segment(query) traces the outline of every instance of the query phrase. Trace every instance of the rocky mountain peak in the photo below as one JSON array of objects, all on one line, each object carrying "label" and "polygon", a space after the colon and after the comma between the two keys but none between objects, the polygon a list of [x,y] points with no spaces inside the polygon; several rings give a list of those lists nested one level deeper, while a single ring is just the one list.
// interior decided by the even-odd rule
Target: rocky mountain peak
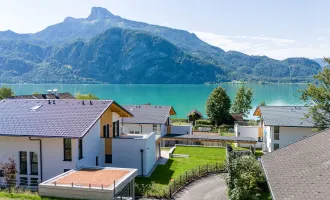
[{"label": "rocky mountain peak", "polygon": [[88,16],[87,20],[93,20],[104,19],[108,19],[114,17],[114,16],[111,12],[104,8],[100,7],[92,7],[91,12],[92,13]]}]

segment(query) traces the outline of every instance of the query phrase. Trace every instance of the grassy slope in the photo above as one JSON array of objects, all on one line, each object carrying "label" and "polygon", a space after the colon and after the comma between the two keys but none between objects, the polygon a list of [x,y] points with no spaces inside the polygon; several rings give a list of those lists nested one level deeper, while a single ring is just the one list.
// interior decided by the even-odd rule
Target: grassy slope
[{"label": "grassy slope", "polygon": [[171,158],[167,161],[166,165],[158,165],[152,175],[148,178],[141,178],[143,177],[136,178],[136,182],[140,184],[147,184],[153,182],[157,184],[163,185],[167,185],[171,179],[178,177],[186,171],[197,167],[200,165],[205,165],[208,163],[224,163],[225,159],[225,148],[194,147],[182,147],[178,146],[174,153],[179,154],[187,154],[191,156],[188,158]]}]

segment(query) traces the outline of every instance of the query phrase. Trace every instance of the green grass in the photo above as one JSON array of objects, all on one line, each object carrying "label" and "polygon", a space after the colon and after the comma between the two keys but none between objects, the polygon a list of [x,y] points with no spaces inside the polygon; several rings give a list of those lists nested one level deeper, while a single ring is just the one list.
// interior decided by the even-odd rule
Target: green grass
[{"label": "green grass", "polygon": [[200,147],[187,147],[177,146],[174,152],[176,154],[187,154],[191,156],[188,158],[170,158],[165,165],[158,165],[157,167],[151,176],[147,178],[145,177],[139,177],[135,179],[138,184],[149,184],[153,182],[161,187],[168,185],[171,180],[178,177],[182,174],[189,170],[196,168],[200,165],[212,164],[219,163],[224,163],[226,155],[224,148]]},{"label": "green grass", "polygon": [[0,199],[3,200],[23,200],[71,200],[69,199],[57,198],[45,197],[41,197],[36,193],[25,191],[14,191],[10,193],[2,190],[1,192],[0,190]]},{"label": "green grass", "polygon": [[233,136],[236,135],[232,132],[220,132],[219,135],[222,136],[230,136],[228,137]]}]

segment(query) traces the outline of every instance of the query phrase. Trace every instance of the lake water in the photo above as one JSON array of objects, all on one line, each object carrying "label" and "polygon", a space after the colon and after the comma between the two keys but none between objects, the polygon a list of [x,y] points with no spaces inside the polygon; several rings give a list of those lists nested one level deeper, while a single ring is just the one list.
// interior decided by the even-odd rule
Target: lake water
[{"label": "lake water", "polygon": [[[200,111],[205,115],[205,104],[209,95],[217,85],[166,85],[162,84],[148,85],[121,85],[117,84],[113,85],[99,84],[5,84],[12,89],[16,95],[31,94],[35,92],[46,93],[46,90],[56,88],[60,92],[69,92],[73,94],[78,92],[83,93],[92,93],[96,95],[101,99],[112,99],[116,101],[120,104],[143,104],[150,103],[156,105],[172,105],[178,114],[174,118],[184,118],[189,111],[195,108]],[[300,95],[298,91],[306,88],[307,84],[246,84],[244,85],[254,90],[254,95],[252,104],[254,108],[262,101],[265,101],[267,105],[302,105],[303,103],[299,98]],[[241,86],[238,84],[219,84],[225,89],[233,101],[237,89]],[[249,117],[252,118],[252,112]]]}]

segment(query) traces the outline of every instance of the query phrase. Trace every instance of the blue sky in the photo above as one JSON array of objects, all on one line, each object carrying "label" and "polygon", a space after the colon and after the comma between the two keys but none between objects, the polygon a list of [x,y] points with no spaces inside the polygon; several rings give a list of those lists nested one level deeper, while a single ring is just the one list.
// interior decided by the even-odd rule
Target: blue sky
[{"label": "blue sky", "polygon": [[225,1],[219,0],[97,0],[58,0],[54,1],[44,0],[0,0],[0,30],[11,30],[21,33],[28,33],[40,31],[50,25],[63,21],[65,17],[70,16],[83,19],[89,15],[91,7],[96,6],[105,7],[114,14],[128,19],[177,28],[193,32],[202,40],[226,50],[235,50],[252,55],[266,55],[273,58],[282,59],[289,57],[305,57],[314,58],[326,56],[330,56],[330,17],[329,12],[330,0],[320,0],[316,1],[308,0],[240,0],[229,0]]}]

